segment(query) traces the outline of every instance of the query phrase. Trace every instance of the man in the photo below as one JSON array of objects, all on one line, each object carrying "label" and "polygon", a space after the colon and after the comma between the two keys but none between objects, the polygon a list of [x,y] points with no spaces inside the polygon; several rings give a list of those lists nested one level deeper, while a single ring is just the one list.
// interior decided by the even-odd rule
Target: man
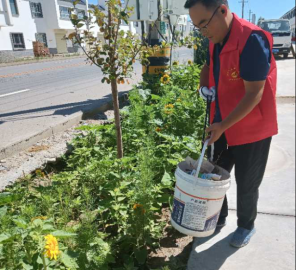
[{"label": "man", "polygon": [[[255,231],[254,223],[257,215],[257,204],[259,196],[259,187],[263,178],[268,158],[272,136],[278,133],[276,106],[276,92],[277,70],[275,60],[272,53],[273,40],[271,35],[260,28],[240,18],[230,11],[227,0],[187,0],[185,7],[189,9],[190,16],[195,27],[210,41],[209,52],[209,58],[201,72],[200,86],[209,87],[215,86],[216,90],[215,100],[212,104],[211,113],[212,124],[207,130],[210,135],[209,145],[214,143],[215,149],[214,158],[216,163],[230,172],[234,165],[237,185],[237,205],[238,227],[234,234],[230,244],[235,247],[240,248],[248,244]],[[225,198],[217,225],[221,227],[225,226],[228,213],[227,197]]]}]

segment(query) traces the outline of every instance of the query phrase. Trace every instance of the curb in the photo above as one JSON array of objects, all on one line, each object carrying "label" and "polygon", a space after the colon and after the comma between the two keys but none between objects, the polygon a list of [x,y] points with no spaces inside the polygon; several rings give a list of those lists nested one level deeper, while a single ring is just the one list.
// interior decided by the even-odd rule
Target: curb
[{"label": "curb", "polygon": [[[89,110],[78,112],[70,116],[67,120],[54,126],[48,128],[43,131],[25,139],[8,146],[0,150],[0,160],[5,159],[11,156],[29,148],[36,143],[41,140],[49,137],[57,133],[62,132],[68,129],[77,124],[81,121],[92,117],[100,113],[104,112],[113,108],[113,103],[111,99],[109,101],[96,108]],[[119,95],[119,105],[126,101],[128,96],[126,93]]]},{"label": "curb", "polygon": [[280,104],[295,104],[295,96],[277,96],[276,99],[277,103]]}]

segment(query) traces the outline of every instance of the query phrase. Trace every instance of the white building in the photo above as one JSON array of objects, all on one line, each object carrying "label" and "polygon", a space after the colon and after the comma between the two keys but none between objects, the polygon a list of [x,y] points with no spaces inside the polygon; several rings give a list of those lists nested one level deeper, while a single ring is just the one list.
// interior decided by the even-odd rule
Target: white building
[{"label": "white building", "polygon": [[[70,41],[65,40],[64,36],[72,32],[74,28],[70,20],[70,9],[74,0],[0,0],[0,62],[5,62],[17,57],[33,56],[33,41],[42,41],[49,49],[51,54],[76,52],[80,49]],[[88,7],[87,0],[80,0],[80,3],[76,6],[78,10],[78,16],[82,17],[87,14]],[[94,32],[99,33],[98,27],[91,30]]]},{"label": "white building", "polygon": [[35,34],[37,33],[36,24],[32,17],[30,5],[29,1],[11,0],[0,0],[0,62],[4,62],[6,58],[7,59],[17,57],[29,56],[33,55],[32,42],[35,41]]},{"label": "white building", "polygon": [[[120,29],[126,31],[130,31],[135,34],[136,33],[140,34],[140,29],[139,24],[131,22],[130,21],[127,25],[126,23],[122,21],[122,23]],[[98,0],[98,4],[99,8],[102,8],[106,10],[107,13],[106,0]],[[122,3],[125,4],[125,0],[121,0]]]}]

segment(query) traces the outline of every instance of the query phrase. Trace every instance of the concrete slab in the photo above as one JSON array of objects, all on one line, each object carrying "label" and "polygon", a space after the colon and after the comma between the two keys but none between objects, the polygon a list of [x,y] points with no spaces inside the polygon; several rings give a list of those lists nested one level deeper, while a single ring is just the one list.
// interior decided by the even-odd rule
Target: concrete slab
[{"label": "concrete slab", "polygon": [[[295,104],[288,104],[278,104],[279,135],[275,136],[273,139],[268,163],[266,173],[260,188],[260,197],[258,207],[258,211],[264,213],[269,213],[295,216]],[[229,206],[230,209],[236,209],[236,185],[234,176],[234,172],[232,172],[232,186],[228,192]]]},{"label": "concrete slab", "polygon": [[190,257],[187,270],[249,270],[295,270],[295,218],[259,214],[257,221],[257,232],[253,237],[249,245],[241,249],[232,248],[229,244],[230,240],[236,227],[236,211],[231,211],[228,220],[228,225],[212,237],[206,238],[195,238],[194,243],[193,250]]},{"label": "concrete slab", "polygon": [[278,81],[277,96],[279,97],[286,96],[290,96],[295,97],[295,59],[291,58],[287,59],[283,59],[277,60],[278,74]]}]

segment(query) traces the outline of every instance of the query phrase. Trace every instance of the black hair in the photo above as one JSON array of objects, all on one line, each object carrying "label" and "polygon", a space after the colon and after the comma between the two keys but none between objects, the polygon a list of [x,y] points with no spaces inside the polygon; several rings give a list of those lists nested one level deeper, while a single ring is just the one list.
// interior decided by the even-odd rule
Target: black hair
[{"label": "black hair", "polygon": [[227,6],[228,8],[228,0],[187,0],[185,4],[184,8],[189,9],[199,3],[200,3],[208,9],[216,8],[217,7],[223,4]]}]

